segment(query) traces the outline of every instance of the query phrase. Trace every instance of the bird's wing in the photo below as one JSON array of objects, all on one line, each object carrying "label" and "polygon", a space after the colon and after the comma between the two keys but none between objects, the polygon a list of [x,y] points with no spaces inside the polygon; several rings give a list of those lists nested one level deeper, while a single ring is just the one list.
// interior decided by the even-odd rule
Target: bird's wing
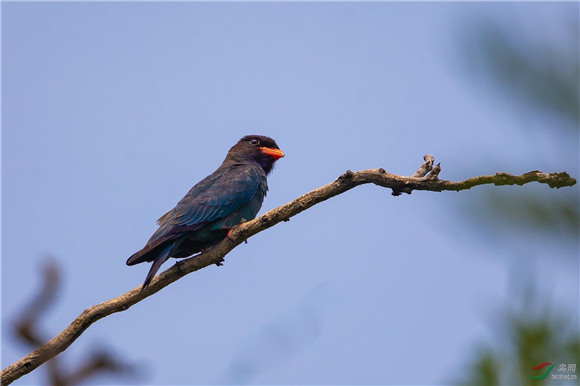
[{"label": "bird's wing", "polygon": [[173,210],[173,209],[163,215],[157,220],[157,224],[160,225],[166,220]]},{"label": "bird's wing", "polygon": [[172,233],[177,232],[189,231],[198,229],[205,224],[229,215],[251,200],[256,193],[259,187],[265,183],[266,175],[257,165],[240,164],[218,169],[218,170],[194,186],[179,202],[176,207],[159,219],[160,229],[148,240],[151,243]]}]

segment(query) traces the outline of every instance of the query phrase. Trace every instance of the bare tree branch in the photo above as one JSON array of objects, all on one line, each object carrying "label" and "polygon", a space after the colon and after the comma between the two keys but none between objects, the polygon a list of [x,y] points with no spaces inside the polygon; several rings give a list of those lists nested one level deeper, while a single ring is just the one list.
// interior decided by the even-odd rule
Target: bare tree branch
[{"label": "bare tree branch", "polygon": [[[61,282],[61,275],[55,260],[49,258],[43,267],[43,276],[42,284],[37,296],[36,295],[15,323],[15,328],[17,336],[24,342],[33,348],[41,346],[45,341],[38,325],[41,315],[46,312],[56,299]],[[50,382],[51,385],[61,385],[60,364],[57,357],[55,357],[47,363],[47,369]]]},{"label": "bare tree branch", "polygon": [[421,190],[438,192],[445,191],[460,191],[487,184],[502,185],[521,185],[533,182],[546,184],[553,188],[572,186],[577,182],[565,172],[548,174],[537,171],[528,172],[522,175],[513,175],[506,173],[499,173],[470,178],[460,182],[445,181],[438,178],[441,169],[439,164],[432,168],[433,156],[424,156],[425,162],[411,178],[387,173],[383,168],[365,170],[354,173],[349,170],[334,181],[299,197],[289,203],[272,210],[253,220],[240,224],[232,231],[231,238],[227,238],[209,251],[181,261],[157,276],[143,293],[139,286],[118,297],[93,306],[85,310],[62,332],[45,344],[3,370],[1,382],[2,386],[9,384],[32,371],[50,359],[67,349],[91,324],[113,313],[124,311],[135,304],[159,291],[173,282],[190,273],[211,265],[220,263],[231,250],[252,236],[294,216],[311,207],[360,185],[371,183],[393,190],[393,195],[409,194],[414,190]]},{"label": "bare tree branch", "polygon": [[[34,348],[41,346],[46,342],[45,335],[39,327],[41,317],[56,300],[62,280],[59,267],[54,259],[48,259],[43,268],[43,281],[39,292],[21,314],[14,326],[16,335],[21,341]],[[55,386],[69,386],[78,384],[99,373],[130,373],[134,370],[133,366],[119,360],[106,350],[101,349],[93,352],[78,369],[71,371],[63,367],[57,356],[50,358],[47,363],[49,380],[48,384]]]}]

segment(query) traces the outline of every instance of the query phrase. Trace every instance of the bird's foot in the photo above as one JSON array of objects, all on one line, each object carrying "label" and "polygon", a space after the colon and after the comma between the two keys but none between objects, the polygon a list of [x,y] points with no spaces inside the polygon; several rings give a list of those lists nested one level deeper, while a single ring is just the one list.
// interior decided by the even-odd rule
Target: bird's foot
[{"label": "bird's foot", "polygon": [[226,260],[222,258],[219,262],[215,263],[216,265],[216,266],[220,267],[224,265],[223,264],[225,261]]},{"label": "bird's foot", "polygon": [[248,221],[244,218],[242,218],[239,223],[231,227],[232,228],[225,227],[222,229],[226,229],[228,230],[227,237],[228,238],[233,241],[234,241],[234,239],[232,235],[233,230],[241,224],[242,224]]},{"label": "bird's foot", "polygon": [[230,240],[234,241],[233,236],[232,238],[232,234],[233,230],[238,226],[236,225],[232,226],[234,227],[229,228],[227,235],[227,236]]}]

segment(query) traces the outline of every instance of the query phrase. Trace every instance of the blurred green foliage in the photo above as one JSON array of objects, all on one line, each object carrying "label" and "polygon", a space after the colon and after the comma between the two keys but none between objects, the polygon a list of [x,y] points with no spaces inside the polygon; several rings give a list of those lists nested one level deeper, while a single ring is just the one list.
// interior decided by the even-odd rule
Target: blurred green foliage
[{"label": "blurred green foliage", "polygon": [[[517,98],[531,102],[535,107],[554,112],[577,123],[580,123],[579,94],[578,84],[580,75],[577,42],[579,32],[578,19],[572,18],[569,23],[569,30],[572,37],[569,41],[570,46],[559,49],[549,45],[545,46],[541,45],[527,51],[517,37],[506,33],[499,25],[491,24],[482,29],[479,38],[483,54],[480,63],[481,68],[488,69],[488,75],[495,81],[497,85]],[[567,129],[575,127],[570,125],[555,126],[555,129]]]},{"label": "blurred green foliage", "polygon": [[[538,375],[542,373],[530,369],[545,362],[571,364],[580,364],[580,338],[577,327],[569,315],[550,306],[548,299],[541,299],[539,295],[534,292],[534,283],[530,281],[524,294],[515,297],[512,304],[507,304],[504,312],[499,312],[495,332],[496,344],[478,344],[472,359],[465,372],[463,378],[455,383],[462,385],[514,385],[531,384],[536,381],[529,380],[525,375]],[[567,382],[558,380],[560,385]]]},{"label": "blurred green foliage", "polygon": [[[569,18],[564,14],[570,35],[567,46],[554,46],[533,40],[526,41],[513,30],[489,21],[464,36],[462,50],[468,60],[470,70],[482,75],[506,95],[511,95],[514,105],[529,107],[551,114],[557,121],[569,123],[546,128],[567,140],[578,141],[580,122],[580,106],[579,17],[577,13]],[[494,343],[479,343],[473,351],[467,367],[461,379],[454,383],[465,385],[500,385],[549,384],[551,380],[535,381],[524,376],[540,374],[530,368],[545,362],[572,364],[580,364],[580,339],[577,316],[563,308],[550,307],[550,298],[540,297],[535,289],[534,280],[529,277],[512,277],[511,283],[526,282],[526,288],[521,294],[512,298],[505,311],[498,312]],[[482,213],[490,213],[495,223],[502,221],[512,229],[528,232],[532,229],[538,229],[553,236],[557,235],[572,243],[578,243],[580,227],[580,198],[576,187],[567,192],[559,191],[557,197],[532,191],[512,191],[493,189],[484,198],[484,204],[466,211],[474,218],[482,219]],[[558,380],[559,385],[570,384],[570,381]],[[557,367],[551,372],[556,373]]]},{"label": "blurred green foliage", "polygon": [[[492,21],[482,22],[478,27],[469,29],[469,33],[463,34],[460,46],[468,62],[469,74],[482,76],[503,93],[511,96],[514,107],[521,107],[551,114],[557,123],[544,129],[554,132],[562,142],[574,141],[578,144],[580,131],[580,50],[579,46],[580,26],[578,14],[569,17],[563,14],[569,36],[564,45],[558,46],[528,38]],[[494,189],[482,199],[486,201],[480,210],[493,214],[494,221],[503,220],[512,227],[524,229],[539,228],[545,231],[561,234],[572,239],[577,239],[580,228],[580,198],[576,187],[567,191],[559,191],[556,200],[549,192],[539,193],[525,193]],[[570,172],[577,171],[578,153],[572,160],[574,170],[566,170]]]}]

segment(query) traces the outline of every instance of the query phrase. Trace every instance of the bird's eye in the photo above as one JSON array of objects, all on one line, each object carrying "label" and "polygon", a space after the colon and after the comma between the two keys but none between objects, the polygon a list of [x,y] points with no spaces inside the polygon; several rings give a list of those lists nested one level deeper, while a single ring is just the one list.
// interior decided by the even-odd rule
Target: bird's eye
[{"label": "bird's eye", "polygon": [[252,145],[258,145],[260,143],[259,139],[253,138],[255,139],[252,139],[248,142]]}]

